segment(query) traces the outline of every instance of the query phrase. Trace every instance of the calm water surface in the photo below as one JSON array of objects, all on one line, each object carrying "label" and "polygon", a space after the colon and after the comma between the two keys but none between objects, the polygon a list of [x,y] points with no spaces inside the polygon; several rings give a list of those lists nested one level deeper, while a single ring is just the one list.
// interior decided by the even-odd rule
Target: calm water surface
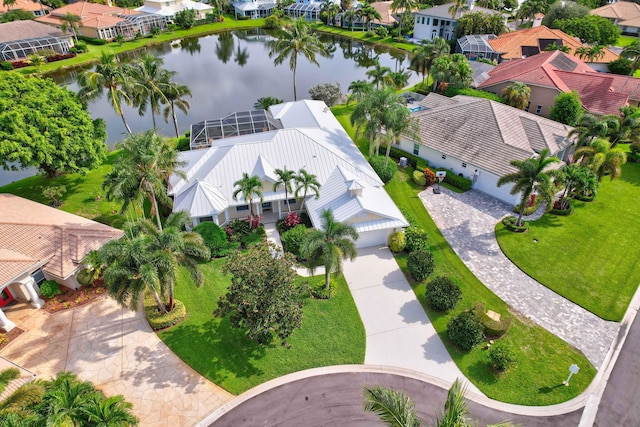
[{"label": "calm water surface", "polygon": [[[220,118],[235,111],[251,110],[257,98],[272,96],[287,101],[293,100],[293,77],[287,61],[279,66],[275,66],[270,58],[267,43],[270,37],[261,30],[230,32],[182,40],[148,48],[148,52],[163,58],[165,68],[176,72],[175,80],[189,86],[194,96],[186,99],[192,104],[187,116],[178,110],[178,120],[181,134],[189,130],[189,125],[203,120]],[[308,98],[308,90],[313,86],[324,83],[339,83],[345,95],[352,80],[367,79],[366,72],[376,61],[394,70],[407,69],[409,65],[406,53],[334,36],[322,36],[321,40],[330,48],[331,56],[326,58],[318,57],[319,67],[300,56],[297,69],[297,91],[299,99]],[[105,96],[89,103],[89,111],[94,118],[102,118],[107,122],[108,142],[111,148],[126,136],[125,129],[119,116],[115,114]],[[125,116],[134,133],[152,128],[152,120],[149,111],[141,117],[136,109],[125,107]],[[76,79],[80,70],[58,73],[51,76],[56,82],[74,91],[78,90]],[[168,136],[175,136],[172,122],[166,123],[161,114],[156,117],[159,132]],[[14,172],[0,171],[0,185],[25,177],[25,172]],[[411,71],[410,84],[416,84],[421,79]],[[129,52],[126,57],[134,58],[145,51]]]}]

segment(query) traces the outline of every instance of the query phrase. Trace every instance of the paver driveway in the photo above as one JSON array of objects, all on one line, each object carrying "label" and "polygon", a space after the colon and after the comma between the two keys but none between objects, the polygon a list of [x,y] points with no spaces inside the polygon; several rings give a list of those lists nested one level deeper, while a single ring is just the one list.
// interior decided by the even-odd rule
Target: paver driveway
[{"label": "paver driveway", "polygon": [[583,352],[598,370],[599,369],[619,329],[619,323],[604,320],[562,297],[531,278],[515,266],[502,252],[496,240],[494,230],[495,226],[502,217],[511,213],[511,206],[483,193],[472,190],[462,194],[453,193],[445,189],[438,196],[429,189],[420,193],[420,198],[437,226],[456,253],[476,276],[481,281],[498,296],[518,311]]},{"label": "paver driveway", "polygon": [[96,301],[77,308],[51,315],[41,310],[32,309],[25,304],[15,305],[5,312],[25,332],[1,351],[1,355],[33,371],[41,378],[48,378],[60,371],[73,371],[82,379],[91,381],[108,395],[121,394],[133,405],[141,426],[166,427],[191,426],[234,397],[229,393],[199,375],[185,364],[164,345],[150,328],[141,312],[133,312],[122,308],[109,298],[104,297]]}]

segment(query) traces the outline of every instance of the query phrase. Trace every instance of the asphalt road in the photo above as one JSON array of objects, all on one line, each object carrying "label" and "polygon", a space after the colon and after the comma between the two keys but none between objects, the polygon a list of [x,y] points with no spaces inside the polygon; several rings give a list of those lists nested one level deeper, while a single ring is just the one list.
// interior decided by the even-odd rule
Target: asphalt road
[{"label": "asphalt road", "polygon": [[636,316],[611,374],[600,403],[594,425],[596,427],[636,427],[640,426],[640,316]]},{"label": "asphalt road", "polygon": [[[340,373],[308,378],[285,384],[263,393],[233,409],[211,425],[216,427],[227,426],[293,426],[297,427],[332,426],[383,426],[374,415],[363,411],[362,387],[366,385],[373,386],[380,385],[405,390],[414,401],[419,414],[429,425],[435,416],[443,410],[447,390],[418,380],[389,374],[363,373]],[[580,420],[581,410],[560,416],[548,417],[525,417],[498,411],[470,402],[468,406],[472,418],[478,421],[478,425],[482,426],[508,420],[526,427],[577,426]]]}]

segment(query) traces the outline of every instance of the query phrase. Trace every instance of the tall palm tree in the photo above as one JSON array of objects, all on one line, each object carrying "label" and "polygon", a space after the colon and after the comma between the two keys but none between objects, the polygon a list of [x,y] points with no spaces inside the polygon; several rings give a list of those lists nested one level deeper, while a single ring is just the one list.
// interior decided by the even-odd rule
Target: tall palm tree
[{"label": "tall palm tree", "polygon": [[170,81],[164,88],[164,102],[167,104],[163,111],[164,119],[167,123],[171,114],[177,139],[179,136],[179,130],[176,112],[176,108],[182,111],[186,116],[190,107],[190,103],[184,98],[187,96],[193,96],[188,86],[180,84],[174,81]]},{"label": "tall palm tree", "polygon": [[85,425],[87,421],[86,411],[100,396],[91,383],[80,381],[74,374],[68,373],[64,373],[59,375],[51,384],[50,388],[43,398],[44,414],[47,420],[46,425],[65,425],[74,426]]},{"label": "tall palm tree", "polygon": [[282,169],[275,169],[275,172],[278,177],[278,181],[274,184],[273,189],[274,193],[281,185],[285,191],[285,198],[287,206],[288,212],[292,212],[291,211],[288,194],[293,192],[293,188],[292,184],[296,176],[296,172],[292,170],[287,170],[286,166]]},{"label": "tall palm tree", "polygon": [[393,389],[382,387],[364,387],[364,396],[365,400],[364,407],[364,412],[374,412],[380,419],[380,420],[389,426],[398,427],[419,427],[423,421],[419,418],[415,409],[415,403],[402,391],[397,391]]},{"label": "tall palm tree", "polygon": [[630,76],[633,76],[635,72],[640,66],[640,40],[634,40],[634,42],[625,47],[621,52],[620,56],[632,60],[631,67],[631,71]]},{"label": "tall palm tree", "polygon": [[[63,16],[59,18],[62,22],[60,28],[65,34],[69,30],[71,30],[73,35],[76,42],[78,41],[77,36],[78,31],[79,33],[79,28],[78,23],[82,21],[81,17],[68,12]],[[5,3],[6,5],[6,0]]]},{"label": "tall palm tree", "polygon": [[398,95],[392,88],[386,87],[382,89],[376,89],[369,92],[358,102],[351,115],[350,120],[352,125],[354,125],[360,134],[364,134],[369,136],[369,157],[373,156],[374,151],[378,152],[379,139],[385,124],[385,115],[391,106],[398,102]]},{"label": "tall palm tree", "polygon": [[132,404],[125,401],[123,396],[117,395],[97,401],[84,410],[85,414],[90,425],[96,427],[126,427],[138,425],[138,419],[132,413]]},{"label": "tall palm tree", "polygon": [[[394,14],[400,10],[402,14],[409,13],[418,8],[419,3],[418,0],[393,0],[391,6],[391,10]],[[399,20],[399,36],[402,37],[402,20],[403,22],[402,15]]]},{"label": "tall palm tree", "polygon": [[451,55],[442,56],[436,59],[433,63],[432,71],[434,78],[434,88],[437,87],[437,82],[446,82],[458,88],[468,88],[473,82],[473,70],[468,60],[464,55],[456,53]]},{"label": "tall palm tree", "polygon": [[270,106],[279,104],[283,103],[283,100],[274,97],[268,96],[269,97],[264,97],[258,98],[254,105],[253,104],[254,109],[261,110],[267,110]]},{"label": "tall palm tree", "polygon": [[122,105],[123,100],[127,104],[131,104],[132,100],[128,94],[128,78],[130,67],[121,63],[114,54],[108,53],[102,50],[100,58],[95,70],[86,72],[80,75],[78,82],[80,87],[79,96],[82,100],[89,101],[95,99],[101,96],[104,89],[108,90],[108,98],[115,112],[120,116],[127,131],[131,135],[131,130],[124,116]]},{"label": "tall palm tree", "polygon": [[184,163],[178,160],[178,154],[174,147],[166,140],[158,136],[152,129],[143,133],[132,135],[116,146],[122,151],[114,161],[112,170],[105,177],[102,188],[107,190],[106,195],[108,200],[117,199],[123,202],[121,213],[126,210],[132,202],[140,202],[145,195],[152,205],[152,212],[156,217],[158,229],[162,229],[158,202],[171,206],[171,199],[167,196],[166,187],[169,178],[173,172],[186,179],[182,172],[178,170]]},{"label": "tall palm tree", "polygon": [[342,268],[342,260],[348,259],[353,260],[357,254],[355,243],[358,237],[358,233],[352,225],[336,221],[331,210],[324,210],[322,213],[322,230],[315,229],[308,233],[301,246],[301,255],[305,258],[311,260],[312,265],[324,264],[325,270],[325,285],[326,289],[330,289],[330,274],[333,272],[341,272]]},{"label": "tall palm tree", "polygon": [[400,90],[407,86],[411,73],[402,68],[401,70],[395,71],[390,72],[388,80],[392,87],[393,87],[397,90]]},{"label": "tall palm tree", "polygon": [[501,94],[506,103],[511,106],[519,109],[524,110],[528,106],[531,93],[531,88],[527,85],[525,83],[516,81],[512,84],[506,87],[502,90]]},{"label": "tall palm tree", "polygon": [[455,19],[457,14],[460,9],[464,8],[466,4],[466,0],[455,0],[451,6],[449,7],[448,11],[453,19]]},{"label": "tall palm tree", "polygon": [[155,264],[163,269],[159,279],[164,282],[163,289],[167,289],[169,299],[167,311],[172,312],[174,305],[174,287],[180,268],[186,269],[199,288],[204,282],[204,276],[199,267],[198,261],[206,261],[210,259],[210,251],[204,243],[201,235],[195,232],[182,231],[190,223],[191,219],[188,213],[184,211],[171,213],[164,223],[164,228],[160,230],[147,220],[138,221],[136,225],[140,234],[148,236],[149,245],[147,249],[154,256]]},{"label": "tall palm tree", "polygon": [[130,76],[133,83],[135,103],[138,107],[138,111],[141,116],[146,112],[147,105],[150,107],[153,125],[153,129],[157,129],[156,119],[155,115],[160,112],[160,104],[169,102],[166,93],[169,89],[171,78],[176,74],[162,68],[164,61],[162,58],[149,54],[145,54],[136,61],[130,69]]},{"label": "tall palm tree", "polygon": [[366,4],[361,7],[360,12],[362,17],[365,21],[367,25],[367,30],[371,30],[371,22],[376,19],[380,20],[382,18],[380,14],[374,7],[369,4]]},{"label": "tall palm tree", "polygon": [[614,147],[619,143],[626,143],[637,142],[640,138],[640,115],[634,108],[628,107],[621,107],[620,109],[621,115],[610,115],[604,116],[602,120],[606,125],[606,135],[610,142],[612,147]]},{"label": "tall palm tree", "polygon": [[437,37],[432,41],[426,40],[422,40],[420,45],[413,50],[414,55],[411,60],[411,66],[415,68],[420,73],[422,73],[423,77],[422,85],[424,86],[425,82],[429,80],[430,71],[434,60],[444,55],[448,55],[450,51],[450,47],[448,43],[444,38]]},{"label": "tall palm tree", "polygon": [[312,33],[309,23],[302,18],[297,20],[288,28],[281,29],[276,39],[270,43],[270,48],[269,57],[274,59],[274,64],[279,65],[288,59],[290,68],[293,73],[293,82],[294,100],[297,100],[296,75],[299,54],[303,56],[311,63],[320,66],[315,55],[326,55],[327,50],[316,34]]},{"label": "tall palm tree", "polygon": [[575,152],[575,158],[579,160],[581,165],[586,166],[595,173],[600,182],[602,177],[608,174],[612,180],[620,176],[622,165],[626,163],[626,153],[619,148],[613,148],[610,142],[602,138],[596,138],[588,146],[579,148]]},{"label": "tall palm tree", "polygon": [[[387,146],[385,156],[385,166],[388,164],[392,142],[398,140],[401,134],[409,129],[412,123],[409,110],[401,100],[402,99],[397,93],[395,97],[391,96],[390,101],[391,102],[384,115],[383,120],[383,125],[386,132]],[[419,139],[419,135],[415,135],[413,139]]]},{"label": "tall palm tree", "polygon": [[581,180],[584,173],[587,169],[577,164],[569,164],[564,166],[556,177],[556,180],[564,186],[559,202],[561,209],[568,209],[568,201],[571,197],[576,187]]},{"label": "tall palm tree", "polygon": [[373,87],[371,83],[364,80],[356,80],[349,85],[348,90],[351,94],[347,97],[347,104],[348,106],[351,100],[358,102],[363,99],[365,95],[373,89]]},{"label": "tall palm tree", "polygon": [[598,119],[595,115],[587,113],[582,115],[576,127],[569,132],[568,136],[571,137],[577,136],[576,145],[577,148],[589,145],[589,144],[594,138],[601,137],[605,137],[608,129],[606,121]]},{"label": "tall palm tree", "polygon": [[245,172],[240,180],[235,181],[233,185],[237,187],[232,194],[233,200],[238,200],[238,196],[241,192],[244,200],[248,202],[250,213],[250,224],[253,224],[253,200],[254,196],[257,196],[261,202],[263,201],[262,184],[259,177],[255,175],[251,176]]},{"label": "tall palm tree", "polygon": [[375,84],[376,89],[380,89],[380,84],[385,85],[389,82],[389,78],[391,71],[390,67],[383,66],[379,63],[377,61],[373,68],[366,71],[367,77],[371,78],[372,84]]},{"label": "tall palm tree", "polygon": [[300,207],[300,213],[302,213],[307,195],[311,193],[315,194],[315,199],[319,198],[320,183],[317,179],[316,175],[312,174],[308,172],[304,169],[300,169],[294,179],[296,187],[295,189],[294,196],[297,200],[300,198],[300,194],[302,191],[302,201]]},{"label": "tall palm tree", "polygon": [[340,9],[339,5],[330,0],[325,0],[321,6],[321,10],[326,12],[327,14],[327,25],[332,25],[333,21],[332,17],[333,17],[338,13]]},{"label": "tall palm tree", "polygon": [[525,208],[531,195],[535,193],[545,201],[549,209],[552,207],[553,199],[553,187],[548,169],[551,164],[561,161],[556,157],[549,157],[549,150],[545,148],[540,152],[538,156],[529,158],[525,160],[513,160],[509,163],[518,171],[500,177],[497,183],[498,187],[510,183],[514,184],[510,192],[511,195],[521,194],[520,209],[519,215],[516,224],[521,227]]}]

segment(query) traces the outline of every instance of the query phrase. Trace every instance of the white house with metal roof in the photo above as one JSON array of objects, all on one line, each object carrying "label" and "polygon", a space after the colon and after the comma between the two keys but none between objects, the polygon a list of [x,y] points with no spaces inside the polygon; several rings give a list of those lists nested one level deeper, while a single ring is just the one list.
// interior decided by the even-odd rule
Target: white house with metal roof
[{"label": "white house with metal roof", "polygon": [[274,169],[304,170],[315,175],[321,185],[319,198],[311,194],[305,201],[305,207],[314,227],[321,227],[321,210],[331,209],[338,220],[352,224],[360,234],[356,246],[363,247],[387,244],[388,237],[394,230],[408,226],[407,221],[384,190],[382,182],[323,101],[303,100],[270,106],[270,113],[284,128],[211,140],[210,147],[181,153],[179,159],[187,163],[183,170],[187,179],[175,175],[171,176],[169,193],[174,199],[174,211],[188,211],[195,225],[208,221],[222,225],[236,218],[246,218],[250,212],[248,202],[241,197],[233,200],[234,184],[245,173],[258,176],[262,183],[263,201],[254,201],[254,211],[266,217],[281,218],[288,212],[288,205],[293,209],[300,207],[301,201],[288,194],[288,201],[282,186],[273,192],[274,185],[278,179]]},{"label": "white house with metal roof", "polygon": [[573,153],[574,141],[567,136],[573,128],[567,125],[490,100],[459,95],[449,98],[431,92],[425,99],[420,102],[423,109],[412,114],[417,122],[419,140],[409,135],[402,135],[400,148],[428,160],[431,167],[444,167],[456,174],[472,180],[472,188],[476,189],[511,204],[519,204],[519,195],[510,195],[512,185],[497,186],[498,178],[518,170],[509,164],[513,160],[525,160],[540,153],[545,148],[549,149],[550,154],[564,161]]},{"label": "white house with metal roof", "polygon": [[413,13],[414,17],[414,33],[413,37],[418,40],[434,40],[437,36],[446,40],[452,40],[456,38],[456,32],[455,28],[457,19],[466,14],[478,12],[491,15],[502,13],[495,10],[474,6],[474,0],[468,0],[466,6],[458,8],[453,16],[449,11],[456,3],[448,3],[420,10]]}]

